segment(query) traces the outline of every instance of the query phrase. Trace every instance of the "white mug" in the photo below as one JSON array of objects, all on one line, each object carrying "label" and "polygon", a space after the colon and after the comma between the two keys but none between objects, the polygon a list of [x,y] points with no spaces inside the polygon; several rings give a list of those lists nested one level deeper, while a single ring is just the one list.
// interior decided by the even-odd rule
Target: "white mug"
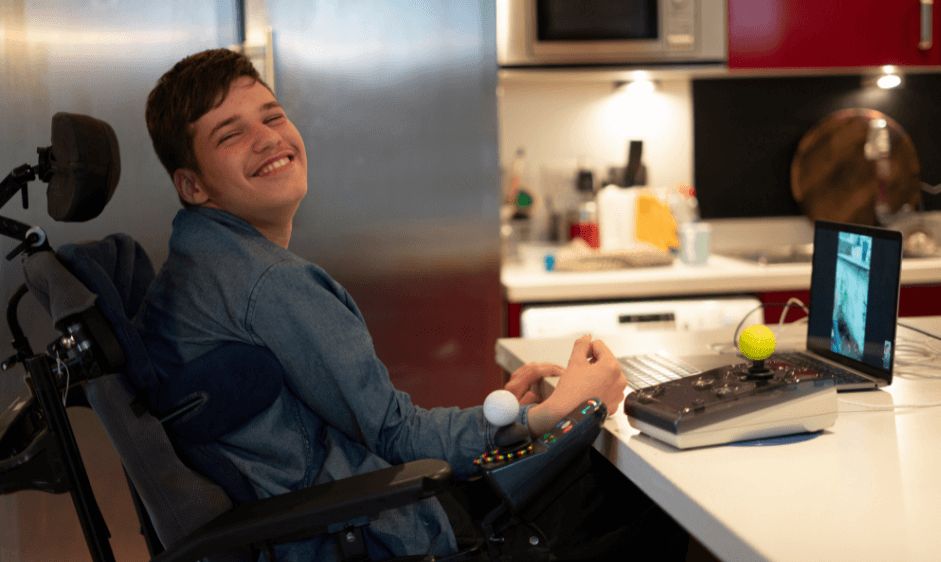
[{"label": "white mug", "polygon": [[689,222],[679,225],[678,229],[680,241],[680,259],[685,263],[691,265],[702,265],[707,263],[710,254],[711,234],[711,227],[709,224],[700,222]]}]

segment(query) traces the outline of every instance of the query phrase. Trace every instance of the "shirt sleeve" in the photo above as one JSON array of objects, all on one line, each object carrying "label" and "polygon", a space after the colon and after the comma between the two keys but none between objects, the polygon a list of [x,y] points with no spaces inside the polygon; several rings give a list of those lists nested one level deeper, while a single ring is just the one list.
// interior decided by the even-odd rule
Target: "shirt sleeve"
[{"label": "shirt sleeve", "polygon": [[399,463],[424,458],[440,458],[449,462],[456,477],[468,477],[474,472],[473,458],[493,446],[494,429],[484,418],[481,407],[423,409],[414,405],[409,395],[394,388],[385,367],[376,354],[364,321],[348,293],[322,270],[314,265],[287,261],[269,267],[255,286],[248,305],[246,326],[255,344],[266,346],[277,356],[286,372],[288,386],[307,406],[329,424],[391,463]]}]

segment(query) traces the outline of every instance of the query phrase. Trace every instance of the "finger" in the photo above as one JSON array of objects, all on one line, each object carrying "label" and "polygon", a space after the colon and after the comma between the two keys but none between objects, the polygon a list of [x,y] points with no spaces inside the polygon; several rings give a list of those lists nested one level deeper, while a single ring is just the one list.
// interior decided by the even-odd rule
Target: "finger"
[{"label": "finger", "polygon": [[509,391],[520,400],[522,396],[530,386],[521,378],[516,379],[512,379],[505,384],[503,388],[508,391]]},{"label": "finger", "polygon": [[524,396],[519,399],[520,405],[525,405],[539,402],[540,398],[535,392],[531,391],[527,391]]},{"label": "finger", "polygon": [[528,363],[514,372],[512,376],[523,378],[528,378],[532,380],[537,380],[545,376],[550,376],[550,374],[554,369],[558,369],[562,368],[550,363],[537,363]]},{"label": "finger", "polygon": [[526,381],[533,380],[539,378],[538,373],[542,364],[538,363],[526,363],[511,374],[511,380]]},{"label": "finger", "polygon": [[504,385],[504,389],[509,390],[518,395],[517,389],[521,392],[528,386],[528,380],[529,378],[528,373],[531,368],[531,364],[524,364],[523,366],[515,370],[510,376],[508,380]]},{"label": "finger", "polygon": [[607,359],[609,357],[613,358],[613,354],[610,350],[602,340],[595,340],[591,342],[591,350],[593,357],[597,360]]},{"label": "finger", "polygon": [[517,400],[521,400],[526,391],[525,388],[519,388],[515,386],[510,386],[508,383],[503,389],[508,391],[512,393]]},{"label": "finger", "polygon": [[590,334],[581,337],[574,343],[572,352],[569,361],[569,366],[587,363],[589,359],[591,350],[591,338]]},{"label": "finger", "polygon": [[546,377],[557,377],[562,375],[565,371],[564,367],[554,364],[544,364],[540,367],[539,377],[532,382],[538,382],[539,379]]},{"label": "finger", "polygon": [[537,397],[537,401],[541,401],[543,397],[542,389],[542,385],[540,383],[536,383],[529,387],[528,391],[532,393]]}]

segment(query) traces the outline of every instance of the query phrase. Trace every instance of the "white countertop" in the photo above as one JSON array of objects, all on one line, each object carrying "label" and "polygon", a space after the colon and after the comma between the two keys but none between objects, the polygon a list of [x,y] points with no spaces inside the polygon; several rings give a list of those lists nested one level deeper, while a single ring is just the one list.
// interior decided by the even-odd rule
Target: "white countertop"
[{"label": "white countertop", "polygon": [[[591,272],[546,272],[536,252],[531,250],[528,258],[521,263],[504,265],[501,272],[501,279],[507,301],[514,303],[588,300],[734,293],[808,289],[810,285],[810,267],[810,263],[763,265],[717,255],[710,256],[707,264],[700,266],[689,266],[677,260],[670,266],[627,269]],[[905,285],[941,283],[941,258],[903,260],[901,282]]]},{"label": "white countertop", "polygon": [[[900,327],[895,380],[884,390],[839,394],[839,416],[834,426],[808,441],[772,446],[719,446],[680,451],[634,431],[620,407],[606,422],[596,446],[623,472],[721,559],[818,560],[934,560],[941,554],[941,536],[936,527],[941,515],[941,373],[934,367],[913,366],[912,346],[926,346],[941,354],[941,342]],[[617,355],[662,349],[680,353],[709,352],[710,344],[730,339],[729,329],[706,332],[651,332],[612,336],[605,341]],[[500,339],[497,346],[497,362],[509,372],[528,361],[566,362],[571,349],[571,338],[538,340]],[[791,325],[781,335],[784,343],[803,340],[803,327]],[[941,333],[941,318],[902,319]]]}]

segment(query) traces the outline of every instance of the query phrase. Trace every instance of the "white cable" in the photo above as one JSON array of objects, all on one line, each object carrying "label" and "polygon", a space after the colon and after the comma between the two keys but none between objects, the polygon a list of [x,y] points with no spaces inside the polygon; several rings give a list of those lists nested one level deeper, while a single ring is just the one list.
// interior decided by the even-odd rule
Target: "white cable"
[{"label": "white cable", "polygon": [[929,337],[935,340],[941,340],[941,336],[939,335],[906,323],[901,322],[897,322],[897,326],[902,327]]},{"label": "white cable", "polygon": [[786,302],[782,310],[778,323],[779,329],[783,326],[786,316],[791,306],[796,305],[800,307],[805,314],[809,315],[809,310],[807,306],[799,299],[795,297],[790,297]]},{"label": "white cable", "polygon": [[[774,333],[777,339],[785,324],[784,322],[788,312],[792,306],[798,306],[803,310],[805,314],[809,314],[809,309],[801,300],[795,297],[791,297],[785,302],[780,316],[777,329]],[[733,334],[732,345],[736,352],[738,351],[738,336],[745,322],[754,312],[764,309],[765,304],[763,303],[749,311],[744,315],[738,324]],[[790,324],[807,321],[803,318]]]},{"label": "white cable", "polygon": [[[911,342],[896,344],[895,355],[895,364],[897,368],[895,376],[904,378],[923,379],[936,379],[941,378],[941,374],[937,367],[941,357],[941,350],[923,343]],[[889,406],[875,406],[840,398],[840,402],[865,408],[864,412],[869,411],[892,411],[896,410],[932,408],[941,406],[941,402],[936,402],[920,404],[896,404]],[[932,371],[927,373],[918,372],[918,369],[927,369]],[[903,327],[913,329],[912,327],[899,323]]]},{"label": "white cable", "polygon": [[[896,376],[917,379],[936,379],[941,378],[941,373],[938,369],[938,365],[941,360],[941,351],[926,344],[913,342],[900,344],[896,346],[895,354]],[[920,369],[928,369],[930,372],[919,372]]]},{"label": "white cable", "polygon": [[66,406],[67,396],[69,391],[70,377],[70,372],[67,365],[62,361],[57,350],[56,353],[56,361],[57,367],[60,373],[63,368],[66,373],[66,381],[65,386],[63,391],[62,402],[64,408]]},{"label": "white cable", "polygon": [[[931,408],[941,406],[941,402],[928,403],[922,404],[895,404],[891,406],[876,406],[869,404],[847,400],[839,397],[839,402],[846,404],[858,406],[865,408],[865,411],[891,411],[901,409],[914,409]],[[861,411],[851,411],[849,412],[840,412],[843,413],[857,413]]]},{"label": "white cable", "polygon": [[733,333],[732,342],[733,347],[737,353],[738,351],[738,335],[746,320],[755,312],[763,309],[765,305],[763,303],[748,311],[742,318],[736,327]]}]

